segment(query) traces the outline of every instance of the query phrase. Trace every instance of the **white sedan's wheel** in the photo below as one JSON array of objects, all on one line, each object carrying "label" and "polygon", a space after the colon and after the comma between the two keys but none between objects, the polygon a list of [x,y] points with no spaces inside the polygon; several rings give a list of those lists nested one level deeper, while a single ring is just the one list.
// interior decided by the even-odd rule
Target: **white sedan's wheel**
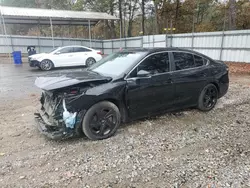
[{"label": "white sedan's wheel", "polygon": [[89,67],[97,62],[96,61],[94,58],[91,57],[87,59],[86,62],[86,66]]},{"label": "white sedan's wheel", "polygon": [[52,69],[54,65],[53,65],[52,61],[48,60],[43,60],[40,64],[40,68],[45,71],[48,71]]}]

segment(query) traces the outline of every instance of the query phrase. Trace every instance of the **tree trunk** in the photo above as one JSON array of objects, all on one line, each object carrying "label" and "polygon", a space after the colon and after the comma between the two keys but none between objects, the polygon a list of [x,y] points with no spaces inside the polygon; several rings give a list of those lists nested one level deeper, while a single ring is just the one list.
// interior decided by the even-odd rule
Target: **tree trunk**
[{"label": "tree trunk", "polygon": [[236,0],[229,0],[229,30],[235,30],[236,28]]},{"label": "tree trunk", "polygon": [[176,0],[176,5],[175,18],[175,27],[179,26],[178,25],[179,9],[180,0]]},{"label": "tree trunk", "polygon": [[155,15],[155,34],[159,34],[159,30],[158,19],[158,3],[154,1]]},{"label": "tree trunk", "polygon": [[145,0],[142,0],[142,35],[145,35]]},{"label": "tree trunk", "polygon": [[115,39],[116,38],[115,25],[114,21],[111,21],[111,29],[112,39]]},{"label": "tree trunk", "polygon": [[[114,20],[111,20],[111,37],[112,39],[116,38],[115,25]],[[110,14],[113,15],[114,15],[114,6],[113,1],[110,1]]]},{"label": "tree trunk", "polygon": [[120,26],[121,30],[120,28],[121,36],[125,37],[123,35],[124,32],[123,31],[123,22],[122,9],[122,0],[119,0],[119,14],[120,22]]},{"label": "tree trunk", "polygon": [[132,37],[132,25],[133,21],[131,20],[130,19],[128,26],[128,37]]}]

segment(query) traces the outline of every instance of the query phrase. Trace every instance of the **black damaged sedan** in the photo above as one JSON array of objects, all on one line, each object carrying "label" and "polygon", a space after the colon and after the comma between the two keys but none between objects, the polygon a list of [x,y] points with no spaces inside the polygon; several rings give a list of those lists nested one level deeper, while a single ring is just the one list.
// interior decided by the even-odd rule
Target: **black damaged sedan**
[{"label": "black damaged sedan", "polygon": [[157,114],[168,111],[173,111],[196,106],[199,110],[206,111],[213,109],[219,99],[227,93],[229,85],[228,68],[223,62],[214,60],[202,54],[192,51],[176,48],[155,48],[153,49],[138,49],[121,51],[110,55],[83,71],[73,72],[62,74],[52,74],[48,76],[37,78],[35,84],[43,90],[41,101],[42,106],[39,112],[35,114],[38,127],[41,132],[50,138],[55,139],[60,139],[67,138],[84,134],[90,139],[94,140],[105,139],[113,135],[116,131],[121,123]]}]

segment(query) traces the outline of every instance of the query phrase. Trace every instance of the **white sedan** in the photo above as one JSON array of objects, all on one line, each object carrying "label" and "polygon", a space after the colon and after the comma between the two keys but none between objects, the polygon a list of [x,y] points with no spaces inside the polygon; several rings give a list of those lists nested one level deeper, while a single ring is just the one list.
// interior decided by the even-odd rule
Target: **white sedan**
[{"label": "white sedan", "polygon": [[31,67],[38,67],[43,70],[47,71],[50,70],[55,67],[62,67],[77,66],[81,66],[85,65],[86,66],[90,66],[98,61],[102,59],[102,52],[97,50],[82,46],[66,46],[64,47],[59,47],[55,49],[48,53],[44,53],[36,54],[29,56],[29,63]]}]

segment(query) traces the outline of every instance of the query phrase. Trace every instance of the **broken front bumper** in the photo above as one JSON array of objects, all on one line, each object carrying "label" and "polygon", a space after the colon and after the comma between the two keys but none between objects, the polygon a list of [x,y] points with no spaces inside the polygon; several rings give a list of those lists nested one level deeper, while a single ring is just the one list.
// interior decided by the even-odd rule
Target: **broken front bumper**
[{"label": "broken front bumper", "polygon": [[66,128],[60,127],[60,128],[58,127],[50,126],[47,124],[45,122],[40,114],[41,113],[35,113],[35,119],[36,125],[39,131],[44,135],[51,139],[56,140],[60,140],[66,138],[72,137],[74,136],[73,131],[69,130],[66,130]]},{"label": "broken front bumper", "polygon": [[35,118],[36,126],[41,133],[47,137],[53,140],[61,140],[69,138],[76,137],[80,136],[82,133],[81,128],[82,118],[84,114],[85,113],[82,112],[78,113],[74,129],[68,128],[65,125],[60,127],[56,126],[52,126],[47,124],[43,119],[40,113],[35,113]]}]

